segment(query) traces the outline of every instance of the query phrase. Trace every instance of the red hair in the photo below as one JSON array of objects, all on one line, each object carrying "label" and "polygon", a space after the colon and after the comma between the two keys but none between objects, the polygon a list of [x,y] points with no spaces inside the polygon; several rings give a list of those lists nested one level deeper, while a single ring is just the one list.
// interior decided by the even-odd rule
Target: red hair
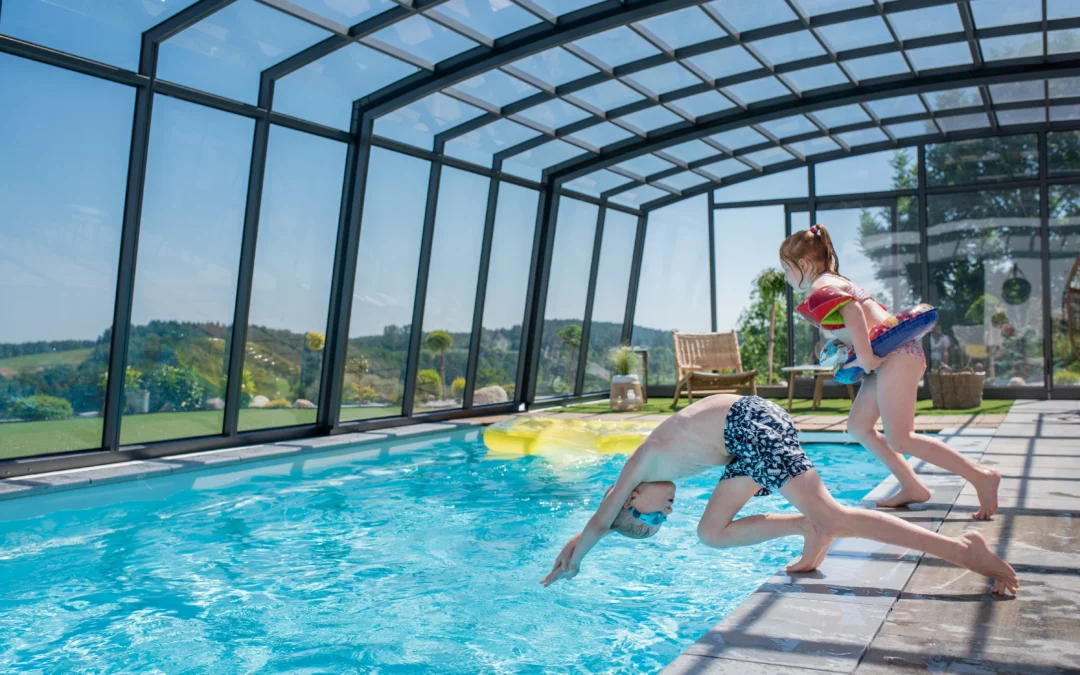
[{"label": "red hair", "polygon": [[805,259],[810,260],[818,273],[826,272],[838,275],[838,259],[827,229],[823,225],[815,224],[809,230],[799,231],[786,238],[782,243],[779,250],[779,255],[782,261],[786,262],[793,270],[798,270],[803,273],[798,261]]}]

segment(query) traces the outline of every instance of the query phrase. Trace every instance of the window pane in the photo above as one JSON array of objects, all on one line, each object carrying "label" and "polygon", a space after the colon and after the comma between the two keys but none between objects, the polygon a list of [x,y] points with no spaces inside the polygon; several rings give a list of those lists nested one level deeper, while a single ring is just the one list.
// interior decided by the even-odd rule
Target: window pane
[{"label": "window pane", "polygon": [[195,0],[157,0],[150,2],[139,0],[117,0],[89,2],[85,0],[6,0],[0,13],[0,32],[16,38],[133,71],[138,71],[142,32],[165,20],[195,2]]},{"label": "window pane", "polygon": [[384,28],[365,40],[371,43],[383,43],[391,48],[427,63],[434,64],[478,46],[476,42],[422,16],[414,15]]},{"label": "window pane", "polygon": [[785,233],[783,205],[747,208],[717,209],[714,213],[718,331],[723,332],[738,330],[742,363],[745,369],[759,369],[758,383],[769,382],[768,346],[771,320],[775,318],[772,383],[783,379],[780,369],[786,365],[787,320],[784,288],[776,299],[775,316],[770,310],[769,300],[758,291],[757,279],[768,270],[780,271],[778,252]]},{"label": "window pane", "polygon": [[613,209],[606,209],[605,219],[588,346],[588,354],[583,391],[587,393],[607,390],[610,386],[612,374],[608,357],[611,350],[621,343],[637,226],[638,217]]},{"label": "window pane", "polygon": [[983,138],[926,145],[926,170],[928,186],[963,185],[1036,178],[1038,174],[1038,156],[1037,137],[1033,135]]},{"label": "window pane", "polygon": [[539,398],[573,394],[575,375],[579,350],[581,346],[581,334],[598,212],[597,206],[562,196],[559,200],[557,221],[547,296],[535,395]]},{"label": "window pane", "polygon": [[[107,370],[135,91],[127,87],[7,55],[0,56],[0,173],[0,317],[0,417],[21,422],[4,424],[0,440],[0,459],[100,447],[102,442],[103,379]],[[79,115],[71,115],[70,102],[78,101]]]},{"label": "window pane", "polygon": [[347,145],[275,125],[270,134],[260,216],[245,357],[239,430],[315,423],[321,377],[331,280],[341,203]]},{"label": "window pane", "polygon": [[254,120],[159,95],[154,101],[128,349],[128,379],[125,383],[126,408],[121,429],[122,445],[221,433],[231,325],[233,319]]},{"label": "window pane", "polygon": [[709,332],[711,327],[707,210],[707,197],[697,196],[649,213],[634,320],[632,341],[634,345],[646,347],[649,352],[649,384],[674,384],[675,370],[671,331],[692,332]]},{"label": "window pane", "polygon": [[817,195],[829,195],[880,192],[901,189],[915,189],[917,185],[917,169],[913,150],[891,150],[821,163],[815,167],[815,187]]},{"label": "window pane", "polygon": [[443,166],[440,182],[422,328],[422,344],[417,375],[415,413],[461,407],[466,384],[466,373],[477,281],[490,180],[477,174]]},{"label": "window pane", "polygon": [[1074,273],[1075,262],[1080,256],[1080,187],[1074,185],[1062,186],[1049,186],[1051,307],[1053,332],[1053,387],[1080,387],[1080,335],[1070,328],[1070,323],[1075,327],[1080,320],[1080,280]]},{"label": "window pane", "polygon": [[1049,175],[1055,177],[1076,175],[1080,174],[1080,131],[1069,131],[1065,132],[1049,132],[1047,135]]},{"label": "window pane", "polygon": [[714,194],[715,203],[734,203],[746,201],[773,200],[797,198],[805,198],[808,194],[808,177],[806,168],[802,167],[764,176],[716,190]]},{"label": "window pane", "polygon": [[370,155],[353,294],[343,392],[356,391],[358,398],[351,401],[343,398],[341,420],[351,420],[400,415],[404,384],[430,167],[429,162],[373,146]]},{"label": "window pane", "polygon": [[429,150],[433,149],[436,135],[485,114],[482,110],[440,93],[436,93],[376,119],[374,125],[374,134]]},{"label": "window pane", "polygon": [[251,0],[241,0],[225,7],[161,44],[157,75],[161,79],[251,104],[257,103],[261,71],[330,36],[329,32]]},{"label": "window pane", "polygon": [[941,332],[949,339],[930,356],[934,366],[944,362],[954,367],[973,365],[977,371],[986,371],[986,386],[1043,385],[1043,348],[1040,226],[1038,192],[1034,188],[928,196],[930,302],[939,308]]},{"label": "window pane", "polygon": [[508,400],[514,399],[522,336],[522,323],[527,292],[539,196],[537,191],[505,182],[500,184],[488,273],[474,400],[474,406],[501,402],[504,391]]}]

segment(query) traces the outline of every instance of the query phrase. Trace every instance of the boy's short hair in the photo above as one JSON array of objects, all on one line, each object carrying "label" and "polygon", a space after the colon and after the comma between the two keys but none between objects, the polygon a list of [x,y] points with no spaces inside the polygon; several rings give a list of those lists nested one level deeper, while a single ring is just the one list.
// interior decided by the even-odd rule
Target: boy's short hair
[{"label": "boy's short hair", "polygon": [[[620,510],[610,527],[611,530],[629,538],[636,539],[644,539],[654,535],[660,530],[659,526],[651,526],[632,516],[629,511],[620,505]],[[610,493],[614,486],[610,486],[605,493],[605,498]]]}]

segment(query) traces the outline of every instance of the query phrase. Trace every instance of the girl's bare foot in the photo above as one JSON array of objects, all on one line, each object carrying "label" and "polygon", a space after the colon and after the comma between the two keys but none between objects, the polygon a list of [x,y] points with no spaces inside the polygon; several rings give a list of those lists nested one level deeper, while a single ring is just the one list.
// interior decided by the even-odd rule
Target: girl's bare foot
[{"label": "girl's bare foot", "polygon": [[803,533],[804,541],[804,547],[801,556],[785,567],[787,572],[809,572],[815,570],[823,561],[827,554],[829,548],[834,539],[828,536],[808,520],[805,520],[806,528]]},{"label": "girl's bare foot", "polygon": [[930,490],[920,483],[917,483],[913,486],[902,486],[900,490],[894,495],[886,499],[876,502],[876,506],[880,508],[893,508],[902,507],[914,503],[920,503],[928,501],[932,494]]},{"label": "girl's bare foot", "polygon": [[994,579],[992,593],[1003,595],[1007,593],[1016,595],[1019,585],[1019,581],[1013,568],[990,549],[983,535],[977,532],[966,532],[957,538],[966,547],[960,562],[966,568]]},{"label": "girl's bare foot", "polygon": [[989,520],[996,512],[998,508],[998,489],[1002,473],[993,469],[984,469],[982,478],[973,484],[977,492],[980,508],[972,517],[977,520]]}]

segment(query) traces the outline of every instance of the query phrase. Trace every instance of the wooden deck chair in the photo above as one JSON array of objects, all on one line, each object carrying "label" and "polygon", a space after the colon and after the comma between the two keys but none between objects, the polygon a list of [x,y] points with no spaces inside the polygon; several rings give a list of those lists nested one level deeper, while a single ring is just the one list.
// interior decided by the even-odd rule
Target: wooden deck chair
[{"label": "wooden deck chair", "polygon": [[694,394],[736,393],[748,387],[752,395],[757,393],[755,380],[758,370],[743,371],[737,335],[735,331],[727,333],[708,333],[702,334],[680,333],[672,331],[677,381],[672,407],[676,407],[685,386],[688,403],[693,403]]}]

